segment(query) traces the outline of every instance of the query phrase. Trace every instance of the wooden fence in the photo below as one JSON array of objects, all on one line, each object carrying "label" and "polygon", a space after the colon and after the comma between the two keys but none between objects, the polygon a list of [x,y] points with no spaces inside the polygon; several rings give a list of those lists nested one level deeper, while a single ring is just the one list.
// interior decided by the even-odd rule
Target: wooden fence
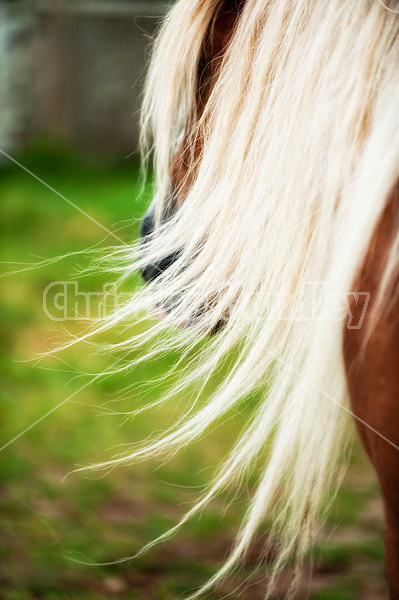
[{"label": "wooden fence", "polygon": [[51,135],[68,141],[89,151],[113,157],[122,157],[137,151],[138,135],[138,116],[143,78],[148,60],[150,42],[167,8],[167,4],[153,0],[141,2],[81,0],[77,3],[52,0],[31,5],[19,4],[0,4],[0,147],[7,151],[16,150],[38,134]]}]

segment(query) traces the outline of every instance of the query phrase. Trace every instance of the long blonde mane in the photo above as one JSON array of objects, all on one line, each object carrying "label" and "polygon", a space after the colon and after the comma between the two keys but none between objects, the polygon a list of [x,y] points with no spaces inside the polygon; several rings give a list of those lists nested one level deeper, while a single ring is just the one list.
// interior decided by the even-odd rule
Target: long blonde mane
[{"label": "long blonde mane", "polygon": [[[168,317],[153,327],[143,338],[154,342],[149,357],[180,347],[196,355],[166,399],[196,384],[198,393],[232,351],[236,362],[207,402],[151,443],[114,461],[126,463],[178,449],[201,436],[208,427],[253,393],[261,394],[251,421],[204,496],[174,529],[160,538],[166,539],[231,481],[241,480],[256,461],[263,460],[263,471],[231,554],[220,570],[197,594],[209,589],[242,560],[264,518],[273,514],[273,535],[280,542],[271,575],[270,594],[275,576],[293,556],[300,566],[313,539],[323,501],[336,480],[339,455],[346,446],[348,411],[342,353],[343,332],[348,324],[343,318],[341,302],[351,292],[368,292],[352,288],[372,236],[399,173],[399,16],[376,0],[246,0],[220,71],[198,126],[204,136],[203,152],[196,165],[192,184],[175,216],[158,227],[137,261],[137,247],[118,253],[123,275],[176,251],[178,258],[159,278],[108,319],[103,326],[128,321],[156,306],[168,307]],[[179,137],[195,114],[198,63],[209,22],[219,6],[220,0],[180,0],[171,11],[156,42],[146,90],[143,112],[143,154],[154,152],[159,212],[170,200],[170,165]],[[398,258],[396,242],[381,279],[387,287]],[[125,347],[138,347],[143,336],[128,340]],[[221,320],[226,324],[215,336],[207,336]],[[170,330],[171,324],[190,323],[188,328]],[[319,285],[323,295],[314,292]]]}]

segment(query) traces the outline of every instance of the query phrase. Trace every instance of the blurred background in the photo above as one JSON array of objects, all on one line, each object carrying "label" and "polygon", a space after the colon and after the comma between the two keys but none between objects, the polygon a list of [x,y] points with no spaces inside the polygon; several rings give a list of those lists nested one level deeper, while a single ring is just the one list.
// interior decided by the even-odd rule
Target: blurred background
[{"label": "blurred background", "polygon": [[140,2],[125,0],[55,0],[5,1],[0,2],[0,62],[1,74],[0,123],[0,142],[3,149],[9,151],[18,150],[39,134],[59,138],[88,151],[110,158],[123,158],[137,149],[138,133],[137,118],[144,67],[148,56],[148,43],[167,8],[166,3],[155,0]]},{"label": "blurred background", "polygon": [[[136,553],[144,544],[166,531],[194,502],[246,424],[254,398],[236,414],[172,460],[151,461],[106,472],[88,471],[70,474],[75,468],[103,461],[172,424],[191,402],[187,396],[131,419],[128,413],[159,397],[167,384],[160,377],[181,358],[176,354],[142,365],[124,375],[112,375],[93,382],[93,376],[111,367],[113,359],[82,343],[55,356],[36,361],[37,355],[86,330],[87,298],[95,298],[116,279],[110,272],[82,274],[98,251],[136,239],[139,220],[151,198],[151,182],[141,191],[137,149],[140,96],[152,38],[168,6],[160,1],[96,0],[0,1],[0,227],[1,231],[0,326],[0,478],[0,600],[101,600],[112,598],[148,600],[178,599],[201,584],[223,563],[258,477],[255,470],[244,489],[231,488],[214,501],[199,517],[191,520],[177,537],[133,561],[117,562]],[[375,478],[357,444],[351,465],[315,551],[314,577],[309,587],[312,600],[386,599],[383,557],[383,527],[381,502]],[[241,571],[208,597],[261,600],[264,590],[263,572],[248,580],[268,535],[265,527]],[[283,597],[293,573],[286,573],[275,597]],[[125,283],[128,294],[143,283],[137,275]],[[205,391],[205,396],[223,373],[218,373]],[[117,339],[130,332],[116,332]]]}]

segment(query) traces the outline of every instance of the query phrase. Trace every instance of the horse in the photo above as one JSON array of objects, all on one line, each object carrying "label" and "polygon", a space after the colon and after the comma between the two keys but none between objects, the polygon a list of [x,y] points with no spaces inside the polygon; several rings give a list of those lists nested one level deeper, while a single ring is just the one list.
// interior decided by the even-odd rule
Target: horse
[{"label": "horse", "polygon": [[[266,594],[272,596],[276,579],[289,560],[296,561],[298,575],[303,571],[329,491],[336,488],[345,462],[350,414],[379,480],[385,515],[386,572],[391,600],[399,600],[399,269],[399,77],[399,3],[388,6],[377,0],[296,0],[179,0],[172,8],[156,39],[147,79],[142,112],[142,147],[145,164],[151,154],[155,164],[156,198],[142,221],[140,246],[134,250],[137,265],[149,285],[111,320],[129,319],[143,308],[161,317],[148,333],[156,352],[201,347],[174,389],[180,392],[195,381],[199,390],[233,351],[234,365],[207,402],[160,437],[114,462],[127,462],[176,450],[202,435],[208,427],[256,392],[254,415],[230,455],[200,500],[162,540],[166,539],[231,481],[241,481],[256,460],[262,459],[262,473],[235,543],[224,565],[192,598],[210,590],[244,558],[263,519],[272,513],[272,538],[277,541]],[[122,257],[125,271],[132,270],[132,249]],[[298,580],[294,577],[290,594],[294,595]]]}]

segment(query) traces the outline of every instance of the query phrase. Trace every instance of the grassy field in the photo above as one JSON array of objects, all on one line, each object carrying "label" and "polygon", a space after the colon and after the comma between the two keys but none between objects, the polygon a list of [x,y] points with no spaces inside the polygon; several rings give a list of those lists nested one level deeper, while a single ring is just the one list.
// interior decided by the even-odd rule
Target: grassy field
[{"label": "grassy field", "polygon": [[[91,380],[81,372],[99,373],[110,364],[106,356],[94,355],[85,345],[77,346],[61,355],[62,361],[52,357],[38,363],[31,358],[65,338],[62,329],[65,325],[75,334],[84,330],[80,321],[53,322],[43,310],[43,291],[53,281],[71,281],[78,271],[89,264],[89,256],[79,253],[39,268],[25,270],[27,264],[96,246],[100,248],[117,243],[101,227],[18,166],[5,163],[0,173],[0,212],[2,271],[18,271],[0,279],[1,431],[0,493],[0,600],[100,600],[112,598],[148,600],[166,600],[179,598],[206,580],[224,560],[245,509],[245,501],[256,481],[255,474],[244,491],[232,490],[214,501],[203,514],[186,525],[179,536],[138,559],[117,564],[100,565],[134,554],[147,542],[166,530],[190,507],[245,423],[245,410],[170,461],[142,463],[136,466],[117,468],[108,473],[88,472],[66,475],[79,465],[86,465],[110,458],[125,444],[133,444],[170,425],[184,407],[184,398],[175,406],[167,405],[129,421],[106,410],[129,411],[160,393],[156,386],[143,387],[144,382],[157,378],[177,359],[176,355],[144,365],[125,376],[113,376],[86,387],[44,419],[40,418]],[[317,548],[310,597],[314,600],[376,600],[386,598],[383,558],[383,530],[381,505],[377,484],[360,448],[356,446],[352,463]],[[84,162],[54,148],[37,148],[20,158],[21,163],[87,214],[128,242],[137,235],[137,221],[148,202],[149,190],[137,201],[140,186],[135,165],[111,167]],[[263,541],[262,536],[240,572],[209,597],[215,599],[231,593],[231,597],[255,600],[263,598],[264,584],[262,572],[256,576],[246,590],[242,587],[257,559]],[[112,278],[104,274],[83,277],[78,280],[81,291],[99,292]],[[290,576],[287,572],[277,595],[282,597]],[[132,289],[141,283],[138,278],[127,283]],[[19,437],[20,433],[37,421],[36,425]]]}]

